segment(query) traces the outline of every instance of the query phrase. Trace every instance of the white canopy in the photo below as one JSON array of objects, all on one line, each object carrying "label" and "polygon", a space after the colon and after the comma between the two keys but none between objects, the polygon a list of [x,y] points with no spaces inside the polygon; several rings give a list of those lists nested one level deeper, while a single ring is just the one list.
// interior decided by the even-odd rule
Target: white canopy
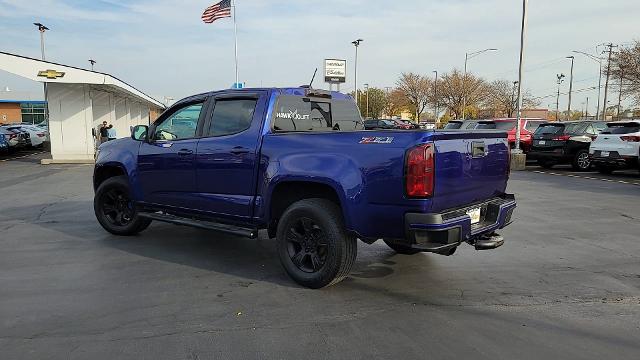
[{"label": "white canopy", "polygon": [[165,108],[162,103],[119,79],[109,74],[83,69],[71,66],[36,59],[14,54],[4,52],[0,52],[0,70],[8,72],[34,81],[50,83],[85,84],[96,85],[94,88],[109,92],[123,92],[140,100],[146,102],[155,107]]}]

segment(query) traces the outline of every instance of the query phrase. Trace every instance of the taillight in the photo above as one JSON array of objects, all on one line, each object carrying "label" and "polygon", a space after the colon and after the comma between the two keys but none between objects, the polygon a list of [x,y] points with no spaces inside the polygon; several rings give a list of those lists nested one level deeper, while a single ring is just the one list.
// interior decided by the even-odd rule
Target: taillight
[{"label": "taillight", "polygon": [[412,197],[428,197],[433,195],[434,181],[434,148],[433,144],[423,144],[409,150],[406,157],[405,166],[406,195]]},{"label": "taillight", "polygon": [[571,136],[569,135],[559,135],[561,136],[556,136],[552,138],[552,140],[559,141],[565,141],[569,140]]},{"label": "taillight", "polygon": [[633,142],[640,142],[640,136],[622,136],[620,137],[622,141]]}]

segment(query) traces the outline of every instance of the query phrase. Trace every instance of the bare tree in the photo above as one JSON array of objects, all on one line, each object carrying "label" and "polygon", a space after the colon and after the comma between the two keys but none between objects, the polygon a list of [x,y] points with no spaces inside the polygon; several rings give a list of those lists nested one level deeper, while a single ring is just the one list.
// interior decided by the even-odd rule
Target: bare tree
[{"label": "bare tree", "polygon": [[418,121],[421,115],[424,111],[429,102],[431,90],[431,81],[428,77],[412,73],[403,73],[396,83],[398,91],[401,91],[412,110],[414,120]]},{"label": "bare tree", "polygon": [[640,41],[636,40],[633,46],[619,49],[620,51],[616,53],[612,60],[612,66],[611,75],[613,79],[621,79],[622,85],[622,96],[625,97],[629,96],[633,97],[635,105],[640,105]]},{"label": "bare tree", "polygon": [[395,116],[406,110],[409,106],[406,98],[404,92],[396,88],[392,89],[394,90],[389,91],[385,94],[386,98],[384,113],[389,116]]},{"label": "bare tree", "polygon": [[[494,80],[489,87],[489,97],[486,105],[501,114],[507,117],[515,117],[517,109],[517,82],[511,82],[507,80]],[[529,91],[525,91],[523,94],[523,108],[533,108],[539,106],[540,103],[533,98]]]},{"label": "bare tree", "polygon": [[466,78],[459,70],[455,69],[449,73],[444,74],[439,82],[438,92],[441,102],[455,118],[460,118],[462,114],[465,94],[466,94],[466,102],[467,108],[466,112],[472,115],[477,112],[480,107],[489,97],[488,85],[485,80],[467,72]]}]

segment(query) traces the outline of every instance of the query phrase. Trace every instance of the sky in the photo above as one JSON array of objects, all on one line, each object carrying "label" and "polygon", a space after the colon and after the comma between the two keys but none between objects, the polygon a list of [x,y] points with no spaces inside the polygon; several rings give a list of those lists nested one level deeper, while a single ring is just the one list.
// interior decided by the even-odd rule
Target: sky
[{"label": "sky", "polygon": [[[465,53],[494,47],[499,51],[485,53],[468,61],[468,70],[490,81],[496,79],[517,80],[522,0],[317,0],[237,0],[238,47],[240,80],[251,86],[296,86],[308,83],[316,66],[321,73],[324,58],[347,59],[348,77],[342,91],[353,91],[354,47],[350,42],[358,38],[365,39],[359,48],[358,81],[381,88],[393,86],[402,72],[413,72],[433,76],[434,69],[442,74],[455,68],[463,69]],[[97,60],[96,70],[112,74],[161,101],[166,96],[178,99],[192,94],[229,87],[234,81],[234,40],[232,19],[223,19],[206,25],[200,20],[201,12],[215,0],[91,0],[0,0],[0,51],[40,58],[39,34],[32,22],[40,22],[52,29],[46,33],[46,56],[49,61],[88,68],[90,58]],[[607,42],[628,46],[640,37],[640,29],[634,16],[640,13],[640,0],[530,0],[523,86],[540,99],[541,107],[555,108],[556,74],[563,73],[568,76],[560,91],[567,92],[571,61],[565,58],[575,50],[596,53],[596,45]],[[581,91],[598,85],[598,63],[575,53],[573,110],[582,110],[589,96],[589,112],[596,112],[597,90]],[[41,96],[41,85],[0,71],[0,91],[7,87]],[[610,101],[617,102],[616,80],[609,94]],[[327,87],[319,76],[314,83],[314,87]],[[567,95],[562,95],[560,109],[567,107]]]}]

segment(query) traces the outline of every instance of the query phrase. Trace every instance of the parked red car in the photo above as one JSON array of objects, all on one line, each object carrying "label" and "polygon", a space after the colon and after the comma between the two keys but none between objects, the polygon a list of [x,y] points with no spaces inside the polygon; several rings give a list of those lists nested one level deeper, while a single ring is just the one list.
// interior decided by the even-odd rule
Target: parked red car
[{"label": "parked red car", "polygon": [[[533,138],[533,134],[540,125],[548,122],[547,120],[538,118],[524,118],[520,120],[521,122],[520,142],[521,142],[520,148],[526,153],[531,149]],[[496,129],[507,131],[509,144],[511,148],[515,148],[516,120],[515,118],[503,118],[499,119],[492,119],[496,125]]]},{"label": "parked red car", "polygon": [[411,124],[404,121],[403,120],[391,119],[390,121],[394,122],[396,127],[396,128],[401,129],[408,130],[413,128],[413,126]]}]

